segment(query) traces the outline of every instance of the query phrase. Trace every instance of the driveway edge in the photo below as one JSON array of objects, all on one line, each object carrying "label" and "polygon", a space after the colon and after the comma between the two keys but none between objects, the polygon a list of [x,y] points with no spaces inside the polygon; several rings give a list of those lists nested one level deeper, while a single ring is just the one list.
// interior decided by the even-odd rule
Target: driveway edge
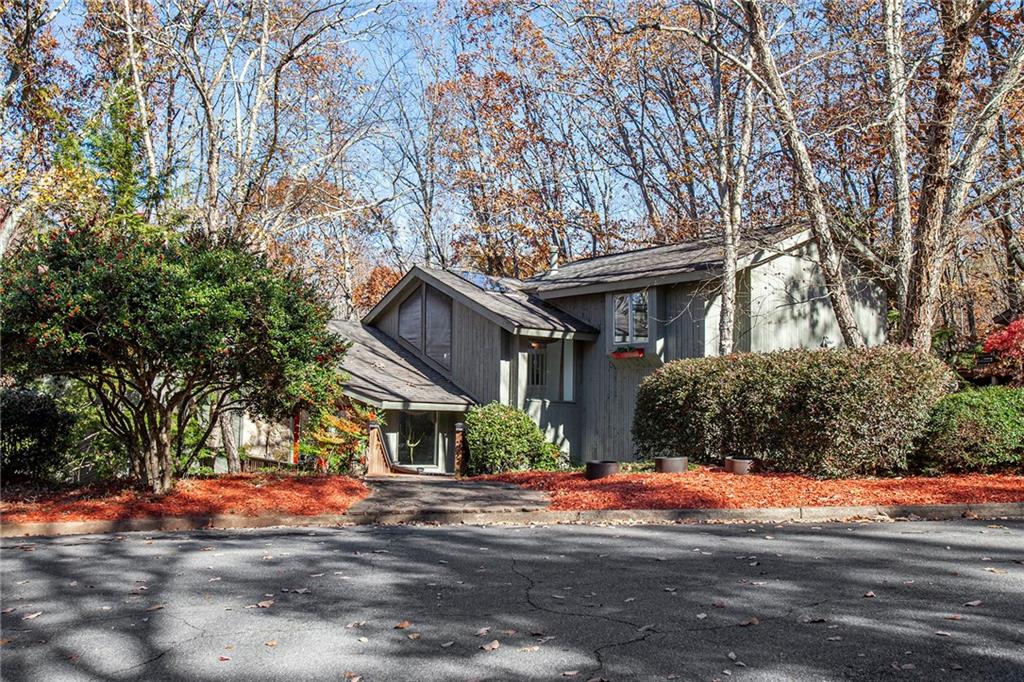
[{"label": "driveway edge", "polygon": [[858,519],[877,520],[946,520],[960,518],[995,518],[1024,519],[1024,502],[1018,503],[948,504],[932,505],[878,505],[835,507],[806,507],[743,509],[618,510],[562,511],[527,509],[440,509],[415,512],[355,512],[315,516],[265,515],[255,517],[231,515],[29,523],[3,523],[0,527],[0,537],[29,537],[136,532],[155,532],[212,529],[244,529],[249,528],[419,524],[434,525],[616,524],[721,523],[835,522]]}]

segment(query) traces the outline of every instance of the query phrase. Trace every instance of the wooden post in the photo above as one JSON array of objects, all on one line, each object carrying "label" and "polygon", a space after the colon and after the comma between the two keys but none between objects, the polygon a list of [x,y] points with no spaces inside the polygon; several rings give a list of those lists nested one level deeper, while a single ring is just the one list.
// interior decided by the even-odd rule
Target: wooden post
[{"label": "wooden post", "polygon": [[454,445],[455,449],[454,456],[455,475],[460,476],[465,475],[468,456],[468,450],[465,438],[465,425],[462,421],[455,424],[455,438]]},{"label": "wooden post", "polygon": [[385,475],[391,472],[383,451],[384,445],[382,439],[383,437],[380,431],[379,423],[375,420],[368,421],[368,438],[366,454],[366,475]]},{"label": "wooden post", "polygon": [[292,460],[293,465],[298,465],[299,461],[300,439],[300,412],[296,411],[293,415],[293,422],[292,426],[293,432],[293,447]]}]

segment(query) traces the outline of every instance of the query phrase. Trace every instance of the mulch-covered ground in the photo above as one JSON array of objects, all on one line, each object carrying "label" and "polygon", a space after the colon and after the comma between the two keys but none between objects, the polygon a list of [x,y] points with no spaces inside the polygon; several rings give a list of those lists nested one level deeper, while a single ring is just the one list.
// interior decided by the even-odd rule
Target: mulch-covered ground
[{"label": "mulch-covered ground", "polygon": [[199,516],[215,514],[233,514],[251,516],[275,513],[297,515],[310,515],[343,513],[353,504],[369,495],[369,489],[359,480],[343,476],[308,476],[261,474],[242,474],[208,479],[181,480],[171,494],[160,497],[125,487],[88,487],[40,494],[29,491],[4,490],[0,507],[1,520],[8,523],[127,519],[132,518]]},{"label": "mulch-covered ground", "polygon": [[606,509],[767,508],[803,506],[833,506],[1010,502],[1024,501],[1024,476],[1004,475],[949,475],[935,478],[918,477],[868,479],[819,480],[791,474],[756,474],[740,476],[709,468],[701,467],[682,474],[625,473],[589,482],[580,472],[523,472],[481,477],[481,479],[508,482],[532,489],[547,491],[552,497],[552,510],[579,511]]}]

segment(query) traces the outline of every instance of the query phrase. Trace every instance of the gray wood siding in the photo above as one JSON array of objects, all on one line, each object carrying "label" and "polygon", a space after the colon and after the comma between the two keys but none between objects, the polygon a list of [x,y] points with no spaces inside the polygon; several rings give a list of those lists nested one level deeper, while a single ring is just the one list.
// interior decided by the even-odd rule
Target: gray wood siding
[{"label": "gray wood siding", "polygon": [[398,339],[398,327],[399,305],[391,305],[376,322],[376,327],[392,338]]},{"label": "gray wood siding", "polygon": [[[822,345],[841,346],[843,341],[816,258],[816,250],[812,244],[790,253],[786,253],[750,269],[751,350],[757,352],[794,348],[816,348]],[[848,273],[851,297],[858,326],[868,345],[877,345],[885,342],[885,298],[877,287],[852,273]]]},{"label": "gray wood siding", "polygon": [[467,392],[481,404],[499,400],[501,396],[500,377],[502,353],[502,328],[457,301],[453,301],[452,318],[452,344],[451,377],[453,382]]},{"label": "gray wood siding", "polygon": [[[604,459],[630,460],[634,458],[631,429],[635,405],[636,390],[643,378],[652,371],[653,367],[629,367],[613,365],[609,359],[603,330],[597,341],[579,343],[577,347],[581,360],[576,399],[580,436],[579,445],[572,457],[577,461]],[[582,321],[604,330],[606,310],[604,294],[594,294],[558,300],[559,306]]]},{"label": "gray wood siding", "polygon": [[698,284],[681,284],[665,287],[665,362],[685,358],[703,357],[705,345],[705,315],[706,295]]},{"label": "gray wood siding", "polygon": [[[403,343],[404,347],[424,359],[478,402],[483,404],[500,398],[500,377],[502,353],[502,330],[498,325],[475,312],[458,301],[452,300],[451,368],[447,370],[425,357],[423,353],[412,349]],[[398,339],[398,312],[401,301],[395,301],[378,319],[375,326],[391,338]]]}]

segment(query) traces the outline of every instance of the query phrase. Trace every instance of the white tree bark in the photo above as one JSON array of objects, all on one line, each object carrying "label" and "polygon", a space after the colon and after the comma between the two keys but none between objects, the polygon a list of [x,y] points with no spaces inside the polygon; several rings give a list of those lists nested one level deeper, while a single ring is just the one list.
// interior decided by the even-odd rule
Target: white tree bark
[{"label": "white tree bark", "polygon": [[809,216],[811,230],[818,249],[821,268],[832,307],[845,343],[850,347],[863,347],[865,343],[857,325],[843,270],[843,262],[833,236],[828,213],[809,153],[800,130],[787,92],[769,46],[767,26],[759,3],[752,0],[744,0],[742,4],[746,14],[756,65],[761,69],[765,90],[771,100],[782,136],[796,173],[798,188]]},{"label": "white tree bark", "polygon": [[903,50],[903,24],[904,0],[882,0],[887,81],[886,85],[889,110],[887,118],[888,144],[893,187],[892,235],[896,253],[895,266],[897,309],[902,316],[906,309],[912,251],[910,188],[908,165],[906,77],[906,68]]}]

